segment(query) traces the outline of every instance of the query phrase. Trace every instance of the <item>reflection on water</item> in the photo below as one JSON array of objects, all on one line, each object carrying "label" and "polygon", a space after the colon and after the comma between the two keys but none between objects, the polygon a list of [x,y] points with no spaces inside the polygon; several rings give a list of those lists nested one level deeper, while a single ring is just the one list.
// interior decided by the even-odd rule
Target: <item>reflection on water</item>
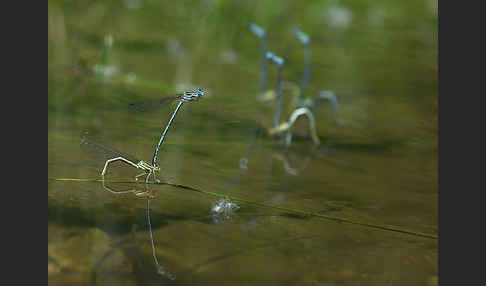
[{"label": "reflection on water", "polygon": [[[152,224],[150,214],[150,201],[156,198],[153,191],[150,189],[148,184],[144,184],[143,188],[137,187],[133,187],[129,189],[117,190],[107,184],[103,178],[101,184],[104,189],[114,195],[124,195],[132,193],[137,197],[142,197],[147,199],[147,210],[146,215],[149,234],[152,250],[152,254],[156,268],[156,273],[171,280],[176,280],[176,275],[172,274],[166,270],[164,266],[160,264],[157,258],[157,253],[152,230]],[[213,223],[218,224],[222,223],[231,219],[236,211],[240,208],[235,202],[232,202],[230,198],[221,198],[214,203],[211,207],[208,215],[212,218]],[[109,253],[105,254],[97,264],[99,265],[103,263],[112,252],[110,251]],[[96,281],[96,276],[92,278]]]},{"label": "reflection on water", "polygon": [[[332,3],[309,1],[205,1],[192,3],[147,1],[97,2],[55,0],[48,2],[48,176],[57,180],[48,180],[48,278],[51,285],[206,285],[210,284],[239,285],[438,285],[437,239],[370,226],[394,226],[426,234],[437,234],[437,1],[375,2]],[[79,147],[79,132],[87,129],[95,136],[132,155],[89,158]],[[163,98],[201,87],[206,94],[196,107],[179,112],[166,140],[162,139],[181,101]],[[135,183],[135,177],[146,170],[137,158],[154,158],[147,166],[157,162],[159,183]],[[109,164],[107,181],[97,182],[107,160],[124,157]],[[274,52],[277,67],[266,58],[268,51]],[[334,217],[347,219],[338,223]]]},{"label": "reflection on water", "polygon": [[[115,195],[125,194],[132,193],[138,197],[145,197],[147,201],[147,222],[149,233],[150,240],[152,248],[152,253],[156,268],[156,273],[167,278],[171,280],[175,280],[176,276],[166,271],[164,267],[160,265],[158,260],[154,243],[154,240],[152,232],[152,227],[150,215],[150,200],[156,197],[152,193],[147,184],[145,184],[143,189],[133,188],[129,190],[115,190],[111,187],[106,184],[104,178],[102,181],[102,185],[104,189]],[[107,259],[107,255],[105,255],[102,260]],[[96,276],[92,278],[96,281]]]},{"label": "reflection on water", "polygon": [[152,228],[150,216],[150,196],[147,196],[147,220],[149,228],[150,238],[152,248],[152,252],[153,256],[157,269],[157,273],[161,275],[166,277],[171,280],[175,280],[176,276],[166,271],[163,266],[159,264],[156,253],[153,236],[152,233]]},{"label": "reflection on water", "polygon": [[301,172],[305,170],[308,165],[310,161],[310,156],[306,156],[304,160],[305,160],[301,167],[296,166],[292,166],[291,164],[285,155],[282,155],[282,153],[273,153],[272,155],[272,159],[275,159],[281,162],[283,166],[286,173],[292,175],[296,176],[297,175]]}]

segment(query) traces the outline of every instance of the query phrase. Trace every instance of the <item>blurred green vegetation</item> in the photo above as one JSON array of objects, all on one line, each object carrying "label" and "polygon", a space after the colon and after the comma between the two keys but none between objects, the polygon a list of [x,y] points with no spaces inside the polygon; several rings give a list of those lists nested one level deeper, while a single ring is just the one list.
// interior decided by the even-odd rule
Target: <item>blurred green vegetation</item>
[{"label": "blurred green vegetation", "polygon": [[[255,22],[267,30],[269,37],[267,48],[285,58],[284,80],[299,82],[302,70],[303,50],[291,30],[297,26],[311,36],[312,63],[310,81],[311,97],[319,90],[332,90],[340,100],[341,115],[345,128],[333,129],[327,115],[318,116],[318,126],[342,138],[375,138],[394,141],[410,138],[410,144],[436,149],[437,117],[438,110],[437,81],[438,77],[437,2],[419,0],[400,2],[378,1],[373,2],[357,1],[159,1],[126,0],[122,1],[48,1],[48,112],[62,117],[83,116],[91,117],[96,113],[125,111],[126,103],[170,94],[184,89],[184,85],[190,84],[208,89],[212,97],[212,104],[206,104],[201,113],[224,109],[231,118],[220,115],[225,120],[240,120],[248,123],[270,119],[272,110],[261,106],[255,99],[259,83],[259,40],[248,31],[248,22]],[[269,68],[268,88],[276,88],[276,69]],[[291,93],[284,95],[284,105],[290,101]],[[321,107],[321,112],[326,113],[328,107]],[[319,132],[322,137],[329,134]]]}]

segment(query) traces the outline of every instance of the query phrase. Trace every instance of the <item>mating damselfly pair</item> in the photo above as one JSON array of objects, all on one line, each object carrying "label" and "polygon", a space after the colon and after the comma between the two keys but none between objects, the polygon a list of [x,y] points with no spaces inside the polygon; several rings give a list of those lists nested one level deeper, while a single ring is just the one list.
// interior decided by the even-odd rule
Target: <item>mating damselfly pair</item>
[{"label": "mating damselfly pair", "polygon": [[[109,164],[116,161],[121,161],[136,168],[144,171],[144,172],[135,176],[136,181],[141,176],[146,175],[145,181],[147,184],[151,175],[154,177],[154,181],[159,182],[159,181],[156,177],[156,172],[160,171],[160,168],[157,164],[157,158],[159,150],[170,127],[177,113],[182,106],[184,102],[193,101],[204,95],[204,91],[199,88],[199,89],[186,92],[154,101],[148,101],[153,104],[161,104],[173,101],[174,100],[180,100],[164,130],[156,146],[151,164],[115,149],[94,141],[88,137],[86,133],[82,134],[81,143],[81,147],[91,153],[98,157],[103,157],[106,161],[101,173],[104,178]],[[147,105],[149,102],[141,102],[132,104],[130,106],[140,106]]]}]

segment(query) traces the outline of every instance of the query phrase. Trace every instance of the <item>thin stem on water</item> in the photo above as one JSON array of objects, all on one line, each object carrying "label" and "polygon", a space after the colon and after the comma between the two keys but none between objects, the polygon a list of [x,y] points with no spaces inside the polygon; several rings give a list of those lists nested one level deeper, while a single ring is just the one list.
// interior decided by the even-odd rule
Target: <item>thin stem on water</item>
[{"label": "thin stem on water", "polygon": [[153,240],[152,229],[150,215],[150,199],[151,198],[147,197],[147,219],[149,228],[149,232],[151,241],[153,256],[154,260],[158,267],[159,264],[156,255],[155,248]]},{"label": "thin stem on water", "polygon": [[[348,223],[378,229],[402,233],[428,238],[437,239],[439,238],[437,234],[430,234],[417,231],[409,230],[394,226],[374,224],[365,222],[356,221],[352,219],[327,215],[315,212],[268,204],[249,200],[233,196],[202,190],[189,186],[179,184],[175,184],[167,182],[161,182],[157,183],[153,182],[149,182],[149,184],[165,185],[190,191],[196,192],[215,197],[228,197],[232,200],[256,206],[276,209],[283,211],[310,217],[317,217],[323,219],[331,220],[344,223]],[[79,178],[62,178],[48,177],[48,180],[60,181],[83,182],[101,182],[104,181],[99,179]],[[106,180],[107,182],[114,183],[136,183],[132,181],[124,179],[118,180]]]},{"label": "thin stem on water", "polygon": [[163,266],[159,264],[156,254],[153,236],[152,232],[152,228],[150,214],[150,198],[151,197],[147,196],[147,218],[149,229],[150,238],[151,242],[152,250],[153,257],[156,264],[157,269],[157,273],[165,276],[171,280],[175,280],[176,279],[175,275],[173,275],[165,270]]}]

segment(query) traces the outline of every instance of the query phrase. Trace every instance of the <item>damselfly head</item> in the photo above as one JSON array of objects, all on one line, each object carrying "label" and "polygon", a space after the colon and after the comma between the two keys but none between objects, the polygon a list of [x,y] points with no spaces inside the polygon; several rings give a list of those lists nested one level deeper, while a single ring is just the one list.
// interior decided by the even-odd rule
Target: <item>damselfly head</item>
[{"label": "damselfly head", "polygon": [[310,43],[310,38],[306,33],[302,32],[299,28],[295,28],[294,30],[295,34],[299,40],[300,41],[305,45]]},{"label": "damselfly head", "polygon": [[271,52],[267,52],[266,54],[266,58],[273,61],[273,62],[279,66],[282,66],[284,63],[284,59],[275,55],[275,54]]},{"label": "damselfly head", "polygon": [[183,96],[183,100],[186,101],[193,101],[197,100],[200,97],[204,95],[204,91],[200,88],[199,88],[196,90],[188,91],[184,92]]},{"label": "damselfly head", "polygon": [[264,29],[254,23],[249,23],[249,27],[252,33],[259,37],[259,38],[263,38],[265,36],[265,32]]}]

